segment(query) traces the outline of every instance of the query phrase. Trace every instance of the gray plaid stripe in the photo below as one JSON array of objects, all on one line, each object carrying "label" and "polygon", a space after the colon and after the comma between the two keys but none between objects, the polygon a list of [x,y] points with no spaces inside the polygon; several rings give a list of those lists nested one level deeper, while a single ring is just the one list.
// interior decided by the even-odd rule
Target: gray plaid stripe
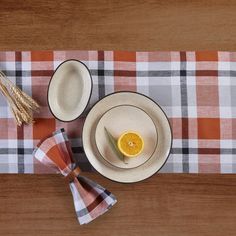
[{"label": "gray plaid stripe", "polygon": [[76,212],[77,217],[82,217],[90,213],[88,212],[87,208],[84,208],[84,209],[77,211]]},{"label": "gray plaid stripe", "polygon": [[[180,67],[180,76],[181,74],[180,80],[181,98],[181,103],[182,117],[187,118],[188,118],[188,103],[187,88],[186,69],[186,52],[180,52],[185,58],[185,60],[181,60]],[[184,152],[183,157],[183,172],[189,172],[189,154],[185,154]],[[188,140],[183,139],[182,144],[183,147],[188,148]]]},{"label": "gray plaid stripe", "polygon": [[[227,155],[229,155],[236,154],[236,148],[203,148],[205,149],[207,153],[214,152],[219,150],[220,154]],[[188,148],[188,153],[191,154],[199,154],[199,151],[202,149],[200,148]],[[174,154],[181,154],[182,156],[183,152],[183,148],[172,148],[171,153]],[[236,160],[235,161],[236,163]]]},{"label": "gray plaid stripe", "polygon": [[25,154],[32,154],[33,150],[33,148],[0,148],[0,153],[1,155],[14,154],[18,154],[18,152],[23,152]]},{"label": "gray plaid stripe", "polygon": [[[18,172],[20,173],[24,173],[24,153],[20,150],[24,150],[24,144],[23,140],[19,140],[18,138],[17,144],[18,162]],[[16,60],[15,64],[16,70],[15,74],[16,78],[16,84],[21,90],[22,88],[22,60],[21,62],[22,56],[22,52],[16,52],[16,55],[20,55],[20,60]],[[20,138],[19,136],[19,132],[23,132],[23,127],[18,127],[17,130],[17,137]]]}]

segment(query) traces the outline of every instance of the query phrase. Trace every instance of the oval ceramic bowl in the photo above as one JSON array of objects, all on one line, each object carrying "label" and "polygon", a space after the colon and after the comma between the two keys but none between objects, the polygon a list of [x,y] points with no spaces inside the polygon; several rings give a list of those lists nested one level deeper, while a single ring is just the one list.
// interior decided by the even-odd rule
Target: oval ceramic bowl
[{"label": "oval ceramic bowl", "polygon": [[91,95],[92,89],[92,78],[88,68],[82,62],[77,60],[72,59],[63,62],[58,66],[53,75],[50,81],[48,89],[48,101],[49,107],[53,115],[59,120],[66,122],[72,121],[78,118],[83,112],[86,108],[88,104]]},{"label": "oval ceramic bowl", "polygon": [[[83,127],[82,138],[84,150],[87,157],[92,166],[102,175],[114,181],[125,183],[131,183],[143,180],[151,176],[161,169],[169,156],[172,144],[172,131],[167,117],[161,108],[152,100],[143,94],[132,92],[116,92],[105,97],[95,104],[87,116]],[[120,168],[111,164],[101,156],[96,144],[96,128],[99,121],[104,114],[111,109],[117,106],[121,106],[122,105],[128,105],[137,107],[145,111],[152,120],[156,128],[158,136],[158,142],[153,154],[145,163],[135,168]]]}]

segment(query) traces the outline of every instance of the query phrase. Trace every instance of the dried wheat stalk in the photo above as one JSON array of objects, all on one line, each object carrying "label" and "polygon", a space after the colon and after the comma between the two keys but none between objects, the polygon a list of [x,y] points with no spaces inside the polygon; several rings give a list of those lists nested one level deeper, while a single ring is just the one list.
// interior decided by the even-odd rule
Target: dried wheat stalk
[{"label": "dried wheat stalk", "polygon": [[33,112],[38,110],[39,106],[35,100],[34,100],[28,95],[21,90],[10,81],[3,72],[0,71],[0,91],[6,99],[11,109],[16,121],[17,125],[20,126],[24,123],[29,124],[33,123]]}]

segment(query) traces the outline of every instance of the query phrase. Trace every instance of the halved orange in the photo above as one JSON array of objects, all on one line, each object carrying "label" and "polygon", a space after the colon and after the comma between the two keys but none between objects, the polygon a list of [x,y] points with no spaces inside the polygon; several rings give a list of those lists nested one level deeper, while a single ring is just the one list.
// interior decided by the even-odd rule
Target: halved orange
[{"label": "halved orange", "polygon": [[143,150],[144,146],[144,141],[140,134],[134,131],[127,131],[120,136],[117,143],[118,148],[123,155],[129,157],[135,157],[139,155]]}]

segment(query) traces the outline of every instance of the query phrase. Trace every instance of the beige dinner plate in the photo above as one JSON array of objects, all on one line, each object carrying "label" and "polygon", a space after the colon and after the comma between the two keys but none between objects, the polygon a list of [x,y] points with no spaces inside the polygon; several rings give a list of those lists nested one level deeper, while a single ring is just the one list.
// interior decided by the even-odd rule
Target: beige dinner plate
[{"label": "beige dinner plate", "polygon": [[92,87],[92,79],[89,71],[85,64],[77,60],[72,59],[63,62],[58,66],[53,75],[50,81],[48,89],[48,101],[49,107],[53,115],[58,119],[65,122],[72,121],[78,118],[82,114],[86,107],[89,101],[91,95]]},{"label": "beige dinner plate", "polygon": [[[152,100],[143,94],[132,92],[118,92],[106,96],[94,105],[87,116],[84,124],[82,136],[84,150],[87,157],[92,166],[102,175],[110,179],[118,182],[129,183],[141,181],[155,174],[165,163],[170,153],[172,142],[172,134],[169,122],[163,110]],[[158,135],[158,141],[155,150],[149,159],[139,166],[135,168],[120,168],[108,162],[100,153],[97,146],[95,136],[97,126],[100,119],[105,113],[115,107],[125,105],[134,106],[145,112],[151,119],[156,128],[156,131]]]},{"label": "beige dinner plate", "polygon": [[[146,162],[150,158],[154,152],[157,144],[157,133],[156,128],[154,123],[150,117],[146,112],[139,108],[135,106],[127,105],[121,105],[112,108],[105,113],[100,119],[96,128],[95,136],[95,140],[98,149],[102,157],[106,160],[111,164],[117,167],[122,168],[134,168],[139,166]],[[141,154],[136,157],[131,158],[125,157],[125,161],[119,158],[112,148],[107,135],[106,136],[105,128],[110,132],[113,137],[117,140],[122,133],[129,131],[134,131],[139,133],[142,137],[144,141],[144,148]]]}]

